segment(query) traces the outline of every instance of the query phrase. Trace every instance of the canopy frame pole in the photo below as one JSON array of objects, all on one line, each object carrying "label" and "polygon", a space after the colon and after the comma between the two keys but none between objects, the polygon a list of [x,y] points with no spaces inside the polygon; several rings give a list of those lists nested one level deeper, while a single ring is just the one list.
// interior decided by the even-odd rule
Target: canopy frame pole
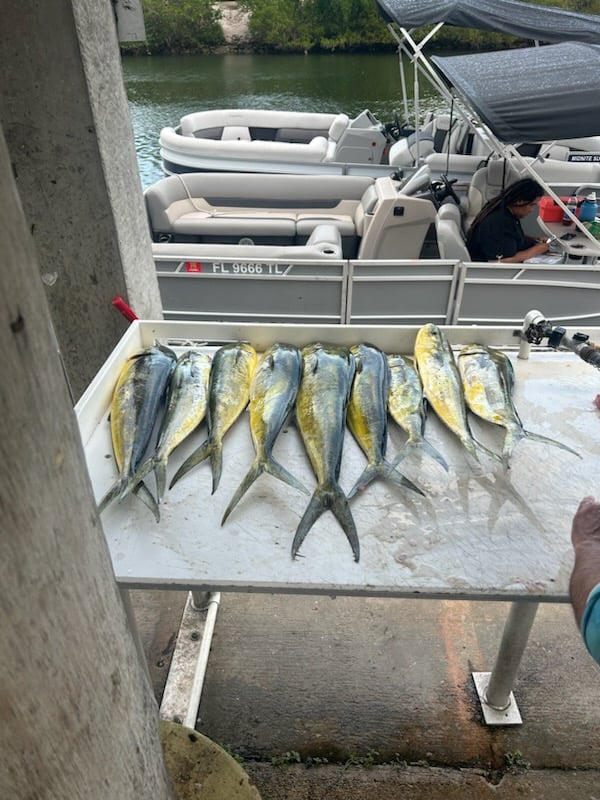
[{"label": "canopy frame pole", "polygon": [[401,47],[398,47],[399,65],[402,96],[404,111],[404,120],[408,123],[410,120],[410,115],[408,101],[407,89],[403,53]]},{"label": "canopy frame pole", "polygon": [[398,47],[412,61],[415,74],[415,95],[414,99],[415,107],[415,127],[417,134],[417,157],[420,156],[418,139],[419,123],[418,115],[420,107],[419,102],[419,87],[418,76],[419,70],[433,87],[449,105],[454,103],[458,113],[471,130],[478,136],[480,135],[469,114],[460,104],[433,67],[423,52],[423,48],[430,39],[443,27],[444,23],[440,22],[418,43],[414,38],[412,29],[400,28],[403,37],[398,36],[391,23],[387,26],[398,43]]},{"label": "canopy frame pole", "polygon": [[[413,99],[416,157],[416,163],[420,162],[420,95],[419,72],[419,54],[427,42],[443,27],[444,23],[440,21],[418,44],[412,35],[413,29],[400,28],[402,36],[398,36],[395,28],[392,23],[388,23],[388,29],[398,44],[398,50],[400,54],[402,72],[401,76],[406,120],[410,119],[405,76],[402,56],[406,55],[413,65]],[[410,43],[410,48],[406,47],[406,42]]]}]

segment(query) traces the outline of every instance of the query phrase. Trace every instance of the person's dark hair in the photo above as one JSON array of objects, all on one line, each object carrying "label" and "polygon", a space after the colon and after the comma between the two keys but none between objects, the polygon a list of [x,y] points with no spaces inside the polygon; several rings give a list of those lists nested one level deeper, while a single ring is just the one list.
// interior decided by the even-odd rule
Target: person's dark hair
[{"label": "person's dark hair", "polygon": [[530,178],[523,178],[510,185],[498,195],[487,202],[474,219],[470,227],[466,237],[467,245],[476,227],[492,212],[502,206],[506,207],[517,204],[524,203],[531,203],[543,196],[544,191],[540,185],[534,180]]}]

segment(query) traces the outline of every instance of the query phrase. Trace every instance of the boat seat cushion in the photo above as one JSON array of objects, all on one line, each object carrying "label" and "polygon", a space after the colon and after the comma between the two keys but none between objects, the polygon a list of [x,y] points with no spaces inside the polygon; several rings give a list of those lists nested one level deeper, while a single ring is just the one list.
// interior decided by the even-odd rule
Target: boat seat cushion
[{"label": "boat seat cushion", "polygon": [[166,256],[176,257],[185,260],[195,260],[203,258],[268,259],[342,259],[342,246],[340,234],[335,225],[324,224],[316,227],[307,241],[305,245],[268,245],[204,243],[156,243],[152,245],[153,258],[157,261]]},{"label": "boat seat cushion", "polygon": [[345,114],[342,113],[337,115],[329,127],[328,136],[329,140],[337,143],[350,124],[350,118]]},{"label": "boat seat cushion", "polygon": [[213,215],[201,212],[192,212],[174,220],[171,227],[173,233],[182,235],[217,236],[273,236],[294,238],[296,234],[296,220],[294,215],[285,215],[279,216],[265,212],[264,217],[256,214],[243,215],[227,214],[219,215],[218,213]]},{"label": "boat seat cushion", "polygon": [[352,217],[346,215],[301,213],[297,215],[296,229],[299,236],[308,236],[318,226],[326,225],[330,226],[334,225],[341,235],[345,237],[356,235],[355,223]]},{"label": "boat seat cushion", "polygon": [[458,206],[451,204],[445,204],[440,207],[437,213],[435,224],[439,251],[442,259],[458,260],[464,262],[470,262],[471,259],[465,243],[462,231],[460,210]]}]

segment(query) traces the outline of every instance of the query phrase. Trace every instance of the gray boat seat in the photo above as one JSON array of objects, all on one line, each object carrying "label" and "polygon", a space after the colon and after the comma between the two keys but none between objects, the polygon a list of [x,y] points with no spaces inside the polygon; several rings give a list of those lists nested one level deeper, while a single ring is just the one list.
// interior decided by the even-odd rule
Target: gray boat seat
[{"label": "gray boat seat", "polygon": [[434,152],[434,144],[432,136],[428,134],[420,133],[417,144],[417,138],[414,133],[393,143],[390,147],[388,157],[390,165],[406,167],[412,166],[422,159]]},{"label": "gray boat seat", "polygon": [[264,259],[342,259],[342,243],[339,231],[335,225],[324,224],[315,227],[305,245],[271,245],[204,243],[153,243],[152,250],[155,260],[168,256],[186,260],[195,260],[206,258]]},{"label": "gray boat seat", "polygon": [[175,220],[172,225],[172,230],[176,235],[193,236],[245,236],[251,231],[255,236],[286,237],[294,238],[296,234],[296,222],[294,216],[279,216],[272,214],[259,217],[253,214],[218,213],[214,215],[200,212],[192,212]]},{"label": "gray boat seat", "polygon": [[436,214],[432,201],[398,193],[397,182],[389,178],[378,178],[375,183],[377,198],[370,212],[365,213],[363,208],[359,209],[357,225],[362,231],[357,257],[364,260],[387,259],[419,259],[429,230],[434,223]]},{"label": "gray boat seat", "polygon": [[365,218],[373,213],[379,197],[374,183],[366,188],[355,208],[353,215],[348,214],[324,213],[298,213],[296,225],[298,235],[302,236],[310,234],[316,224],[320,224],[326,221],[335,225],[343,237],[363,236],[365,229]]},{"label": "gray boat seat", "polygon": [[461,220],[461,210],[455,203],[449,203],[441,205],[437,213],[435,223],[438,246],[441,259],[455,260],[466,262],[470,262],[471,258],[466,246],[463,234]]},{"label": "gray boat seat", "polygon": [[516,165],[507,159],[494,159],[489,161],[487,165],[482,167],[475,172],[470,183],[467,196],[467,206],[465,214],[465,231],[469,228],[474,218],[488,201],[497,196],[505,189],[520,178],[520,172]]},{"label": "gray boat seat", "polygon": [[337,146],[340,139],[350,124],[350,118],[345,114],[342,113],[337,115],[329,127],[327,139],[327,151],[324,160],[329,161],[334,160]]}]

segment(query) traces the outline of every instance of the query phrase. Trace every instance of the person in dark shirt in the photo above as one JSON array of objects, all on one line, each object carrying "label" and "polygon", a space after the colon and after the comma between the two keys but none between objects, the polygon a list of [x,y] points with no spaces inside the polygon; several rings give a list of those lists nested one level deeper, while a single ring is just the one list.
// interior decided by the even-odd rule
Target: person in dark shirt
[{"label": "person in dark shirt", "polygon": [[543,195],[543,190],[537,182],[529,178],[524,178],[512,184],[501,192],[498,196],[487,202],[475,218],[467,234],[466,241],[467,248],[473,261],[493,261],[513,263],[520,263],[533,257],[547,252],[549,245],[545,239],[536,239],[526,236],[521,227],[521,220],[532,211]]}]

